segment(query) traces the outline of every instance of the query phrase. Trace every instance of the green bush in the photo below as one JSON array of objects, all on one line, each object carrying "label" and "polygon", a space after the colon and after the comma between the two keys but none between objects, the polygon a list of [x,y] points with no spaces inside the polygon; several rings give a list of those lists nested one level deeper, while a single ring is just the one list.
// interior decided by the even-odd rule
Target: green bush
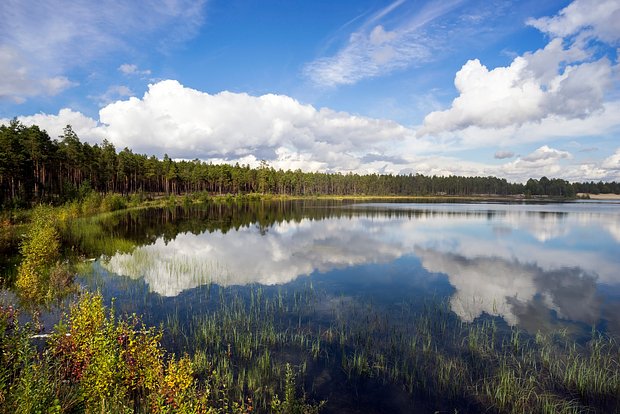
[{"label": "green bush", "polygon": [[202,191],[194,194],[198,202],[201,203],[205,204],[209,202],[211,198],[208,192],[206,191]]},{"label": "green bush", "polygon": [[115,211],[123,209],[127,207],[126,199],[122,196],[118,194],[107,194],[103,199],[101,205],[101,210],[104,212],[108,212]]},{"label": "green bush", "polygon": [[164,351],[160,343],[163,331],[144,326],[139,318],[134,315],[126,320],[117,320],[113,312],[106,312],[101,295],[85,294],[80,301],[72,306],[71,311],[64,324],[59,325],[50,343],[52,353],[58,366],[61,382],[72,384],[80,389],[88,411],[118,411],[136,407],[149,408],[149,412],[189,412],[175,409],[186,406],[196,399],[197,395],[191,362],[186,358],[164,362]]},{"label": "green bush", "polygon": [[53,371],[46,356],[37,354],[36,347],[31,343],[30,338],[33,332],[29,324],[20,325],[17,310],[11,306],[4,307],[0,305],[0,413],[55,413],[58,405],[56,400],[55,389],[56,385],[53,378]]},{"label": "green bush", "polygon": [[26,235],[20,246],[20,251],[22,259],[18,267],[15,285],[18,295],[29,302],[36,303],[48,302],[55,298],[61,297],[72,291],[74,286],[73,281],[74,275],[68,264],[60,262],[60,251],[61,247],[59,227],[59,221],[67,217],[67,208],[62,208],[56,212],[52,207],[43,205],[34,208],[31,218],[32,222]]},{"label": "green bush", "polygon": [[177,204],[177,198],[173,195],[171,195],[165,199],[165,203],[166,207],[172,208],[176,206]]},{"label": "green bush", "polygon": [[53,210],[50,206],[41,206],[34,208],[32,216],[32,223],[25,238],[20,247],[20,251],[23,257],[22,261],[18,268],[16,286],[20,295],[29,300],[42,301],[47,294],[49,283],[49,268],[57,262],[60,257],[60,236],[56,227],[57,220]]},{"label": "green bush", "polygon": [[285,369],[285,378],[284,401],[281,401],[277,395],[274,398],[271,402],[271,409],[274,414],[318,414],[325,403],[325,401],[315,404],[307,403],[305,395],[298,398],[296,395],[296,391],[295,380],[296,374],[291,365],[287,363]]},{"label": "green bush", "polygon": [[135,207],[139,206],[147,199],[146,195],[142,192],[138,192],[131,195],[129,200],[129,204],[133,207]]},{"label": "green bush", "polygon": [[90,191],[84,198],[82,202],[82,210],[84,214],[94,214],[98,212],[101,206],[102,202],[102,198],[100,194],[94,191]]},{"label": "green bush", "polygon": [[[38,351],[31,338],[34,332],[29,325],[20,326],[14,307],[0,307],[0,413],[62,413],[129,412],[163,414],[183,413],[234,414],[248,413],[252,409],[228,400],[223,393],[227,386],[215,369],[204,375],[204,382],[199,386],[192,360],[186,356],[181,358],[167,357],[161,343],[162,329],[148,328],[136,315],[118,320],[113,310],[105,309],[101,295],[86,293],[72,307],[55,328],[45,348]],[[283,407],[303,408],[308,407],[294,401],[292,392],[288,391]],[[287,380],[294,385],[294,378],[287,375]],[[315,413],[307,410],[298,412]]]}]

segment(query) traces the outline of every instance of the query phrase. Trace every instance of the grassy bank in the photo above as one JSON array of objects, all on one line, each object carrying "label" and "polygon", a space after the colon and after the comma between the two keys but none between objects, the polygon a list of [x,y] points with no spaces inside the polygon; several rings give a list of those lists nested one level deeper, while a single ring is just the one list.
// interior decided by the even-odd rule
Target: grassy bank
[{"label": "grassy bank", "polygon": [[[104,195],[94,192],[90,192],[80,198],[56,207],[62,218],[72,218],[127,209],[158,207],[166,207],[211,202],[281,201],[300,200],[324,200],[368,202],[372,201],[449,202],[557,202],[574,200],[573,198],[546,196],[500,195],[486,194],[463,196],[442,194],[413,196],[389,195],[292,195],[261,193],[233,194],[215,194],[204,192],[199,192],[175,195],[169,195],[142,193],[137,193],[130,195],[111,193]],[[27,223],[30,219],[32,209],[0,210],[0,227]]]}]

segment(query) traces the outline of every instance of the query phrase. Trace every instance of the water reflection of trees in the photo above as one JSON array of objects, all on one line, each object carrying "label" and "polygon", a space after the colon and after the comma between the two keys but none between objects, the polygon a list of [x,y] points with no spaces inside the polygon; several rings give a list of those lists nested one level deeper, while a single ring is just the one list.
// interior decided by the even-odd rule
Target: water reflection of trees
[{"label": "water reflection of trees", "polygon": [[[415,209],[373,208],[362,205],[357,206],[352,202],[333,200],[298,200],[294,201],[267,201],[236,203],[232,202],[213,202],[187,207],[156,208],[143,210],[132,210],[95,219],[95,223],[101,230],[91,237],[123,238],[137,245],[153,244],[161,236],[166,243],[174,239],[180,233],[190,233],[196,235],[204,233],[218,231],[225,234],[231,231],[254,226],[264,235],[270,227],[285,222],[300,222],[304,219],[315,220],[323,220],[328,218],[351,219],[355,217],[391,219],[405,219],[447,217],[490,218],[507,215],[506,211],[483,210],[469,211],[458,211]],[[87,255],[97,255],[101,253],[87,248],[88,243],[77,243],[79,247],[86,248]],[[92,218],[76,223],[78,227],[87,222],[93,224]]]},{"label": "water reflection of trees", "polygon": [[[375,219],[416,219],[457,218],[477,220],[483,218],[489,221],[500,219],[504,221],[528,228],[542,241],[559,232],[549,227],[560,227],[570,213],[551,211],[519,211],[508,209],[499,209],[492,205],[477,206],[472,204],[459,210],[450,205],[440,206],[417,204],[393,204],[387,203],[379,205],[358,204],[352,201],[330,200],[297,200],[293,201],[261,201],[237,203],[233,202],[212,202],[187,207],[159,208],[129,211],[94,220],[95,224],[100,228],[97,237],[123,238],[136,245],[152,244],[162,236],[166,242],[173,240],[178,234],[185,233],[198,234],[217,231],[225,234],[232,230],[236,231],[243,228],[255,227],[264,235],[270,227],[285,222],[300,222],[304,219],[315,220],[323,220],[328,218],[345,219],[360,217]],[[87,251],[87,255],[98,255],[98,251]],[[88,219],[81,222],[93,224],[93,220]],[[76,243],[82,247],[89,243]],[[596,216],[589,214],[590,220]],[[529,224],[522,223],[529,220]]]}]

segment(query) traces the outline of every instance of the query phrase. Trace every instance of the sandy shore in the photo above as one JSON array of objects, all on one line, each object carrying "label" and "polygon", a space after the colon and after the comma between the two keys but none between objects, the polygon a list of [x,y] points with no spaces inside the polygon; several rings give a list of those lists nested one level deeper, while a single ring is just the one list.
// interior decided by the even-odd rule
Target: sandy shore
[{"label": "sandy shore", "polygon": [[620,195],[618,194],[594,194],[582,193],[578,193],[577,196],[579,197],[588,195],[590,199],[597,200],[620,200]]}]

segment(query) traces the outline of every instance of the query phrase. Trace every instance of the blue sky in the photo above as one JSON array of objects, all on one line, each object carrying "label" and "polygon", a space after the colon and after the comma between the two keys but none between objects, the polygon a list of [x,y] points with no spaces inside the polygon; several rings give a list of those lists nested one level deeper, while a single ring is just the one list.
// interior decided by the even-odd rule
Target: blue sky
[{"label": "blue sky", "polygon": [[620,42],[620,0],[530,1],[419,1],[411,0],[309,1],[229,0],[124,2],[120,1],[4,0],[0,8],[0,122],[18,116],[25,124],[38,123],[54,138],[70,123],[83,141],[95,143],[107,138],[120,149],[127,146],[137,152],[177,158],[256,164],[263,158],[276,167],[302,170],[477,175],[497,175],[517,182],[544,175],[572,180],[620,180],[620,74],[617,55]]}]

